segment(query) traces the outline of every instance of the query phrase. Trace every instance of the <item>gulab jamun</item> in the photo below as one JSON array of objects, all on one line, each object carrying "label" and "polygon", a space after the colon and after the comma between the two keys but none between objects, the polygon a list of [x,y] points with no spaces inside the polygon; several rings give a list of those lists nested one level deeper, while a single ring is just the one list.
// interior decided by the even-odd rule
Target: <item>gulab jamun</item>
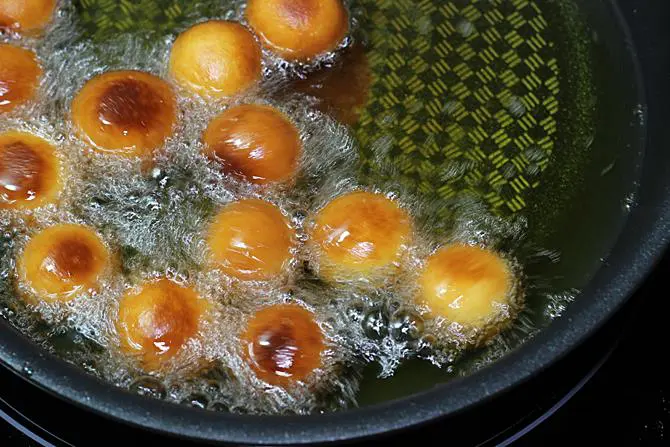
[{"label": "gulab jamun", "polygon": [[183,346],[186,342],[197,334],[202,317],[207,308],[206,301],[200,298],[192,288],[182,286],[168,279],[162,279],[146,283],[128,292],[121,298],[116,326],[120,339],[121,348],[124,353],[138,358],[143,368],[147,370],[158,370],[166,359],[173,357]]},{"label": "gulab jamun", "polygon": [[506,314],[513,296],[515,282],[511,268],[507,261],[493,251],[476,246],[461,244],[454,244],[443,247],[429,257],[419,279],[420,291],[417,300],[419,304],[427,306],[431,315],[443,317],[449,322],[456,323],[468,328],[485,329],[493,322]]},{"label": "gulab jamun", "polygon": [[112,71],[97,76],[88,81],[73,100],[71,108],[72,119],[78,135],[97,150],[127,156],[145,156],[163,144],[172,133],[176,120],[176,100],[170,85],[155,75],[139,71]]},{"label": "gulab jamun", "polygon": [[243,352],[252,369],[260,379],[272,385],[285,387],[308,378],[310,374],[322,364],[322,354],[325,349],[324,336],[312,313],[299,305],[291,304],[280,304],[263,308],[253,315],[241,337]]},{"label": "gulab jamun", "polygon": [[32,33],[40,30],[46,26],[51,20],[56,6],[56,0],[0,0],[0,30],[5,29],[21,32]]},{"label": "gulab jamun", "polygon": [[41,78],[42,72],[34,52],[9,44],[0,44],[0,114],[11,111],[16,107],[29,101],[34,97]]},{"label": "gulab jamun", "polygon": [[6,208],[21,209],[32,209],[54,201],[61,189],[60,174],[60,163],[55,149],[49,142],[31,134],[15,131],[0,134],[0,209]]},{"label": "gulab jamun", "polygon": [[269,280],[282,274],[291,256],[291,250],[293,243],[293,231],[279,208],[272,204],[258,199],[246,199],[225,206],[215,218],[208,231],[207,240],[211,261],[225,273],[242,280]]},{"label": "gulab jamun", "polygon": [[348,280],[352,279],[374,277],[379,273],[388,274],[388,268],[397,266],[406,247],[410,240],[412,228],[410,217],[397,203],[381,194],[362,191],[356,191],[337,197],[321,209],[316,216],[311,234],[311,242],[319,253],[320,273],[327,278]]},{"label": "gulab jamun", "polygon": [[206,155],[220,162],[225,171],[256,184],[263,184],[286,181],[295,173],[299,157],[302,151],[302,145],[298,131],[288,118],[274,108],[262,105],[249,104],[232,107],[222,113],[210,123],[203,136]]},{"label": "gulab jamun", "polygon": [[341,0],[251,0],[247,1],[246,17],[251,27],[259,36],[264,45],[287,60],[309,60],[319,55],[335,49],[348,32],[348,13]]},{"label": "gulab jamun", "polygon": [[172,77],[181,87],[188,91],[205,97],[218,98],[229,97],[246,91],[261,78],[261,48],[252,33],[243,26],[235,22],[214,20],[195,25],[179,35],[172,47],[169,63],[169,70]]},{"label": "gulab jamun", "polygon": [[111,261],[108,250],[96,232],[86,226],[74,224],[60,224],[41,231],[32,237],[24,249],[18,263],[21,281],[25,282],[40,299],[47,301],[67,301],[76,297],[78,293],[84,293],[96,288],[100,277]]}]

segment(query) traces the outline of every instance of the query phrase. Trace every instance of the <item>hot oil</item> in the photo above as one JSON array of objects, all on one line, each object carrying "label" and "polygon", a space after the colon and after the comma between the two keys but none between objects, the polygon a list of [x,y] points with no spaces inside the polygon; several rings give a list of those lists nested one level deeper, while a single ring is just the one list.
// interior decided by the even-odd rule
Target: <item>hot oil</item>
[{"label": "hot oil", "polygon": [[[354,407],[363,365],[377,364],[380,377],[391,377],[402,362],[415,357],[428,360],[449,372],[470,370],[494,360],[515,343],[532,335],[539,328],[530,314],[544,313],[548,319],[558,315],[569,296],[553,298],[547,307],[524,307],[513,328],[491,342],[484,355],[460,366],[457,360],[472,340],[445,334],[444,322],[428,318],[422,308],[414,303],[416,278],[428,255],[444,244],[455,242],[480,245],[500,251],[513,266],[520,283],[515,291],[529,303],[551,288],[525,273],[531,263],[555,259],[557,255],[535,248],[525,240],[525,221],[495,218],[477,198],[464,193],[447,202],[427,199],[398,180],[396,168],[385,162],[392,140],[380,138],[372,149],[378,168],[374,177],[361,176],[358,146],[349,129],[331,117],[310,80],[328,82],[311,73],[331,67],[352,42],[308,66],[296,66],[265,53],[263,82],[256,90],[227,103],[188,99],[179,94],[178,127],[149,164],[93,152],[77,137],[68,118],[70,101],[88,78],[116,68],[142,70],[166,78],[170,46],[176,35],[149,40],[126,34],[109,41],[95,44],[81,37],[71,8],[62,4],[57,20],[44,39],[14,41],[37,51],[45,73],[37,102],[19,108],[0,123],[0,130],[18,128],[40,135],[57,146],[65,181],[59,203],[30,212],[1,212],[2,315],[46,348],[118,386],[158,398],[209,409],[245,413],[309,413]],[[319,278],[319,256],[308,244],[313,215],[333,198],[356,189],[376,192],[395,200],[414,220],[413,236],[390,279],[382,283],[372,280],[328,282]],[[223,174],[219,166],[202,155],[201,135],[210,120],[231,105],[248,102],[274,105],[298,126],[303,146],[299,174],[284,186],[254,187]],[[163,277],[194,288],[209,306],[198,333],[158,372],[143,372],[136,360],[121,354],[116,325],[120,297],[139,283]],[[226,205],[243,198],[258,198],[277,204],[296,233],[288,274],[267,282],[240,281],[208,267],[205,234],[214,214]],[[113,269],[102,277],[99,291],[82,294],[68,303],[28,304],[31,291],[18,281],[15,260],[33,233],[51,225],[69,222],[95,227],[114,256]],[[261,307],[279,303],[295,303],[312,311],[327,341],[321,367],[308,381],[285,389],[261,382],[247,364],[239,337],[250,317]],[[242,18],[242,2],[234,2],[215,17],[226,19]],[[358,106],[358,100],[345,101],[343,107]],[[339,119],[355,119],[355,115],[344,113]],[[298,87],[286,78],[300,78]]]}]

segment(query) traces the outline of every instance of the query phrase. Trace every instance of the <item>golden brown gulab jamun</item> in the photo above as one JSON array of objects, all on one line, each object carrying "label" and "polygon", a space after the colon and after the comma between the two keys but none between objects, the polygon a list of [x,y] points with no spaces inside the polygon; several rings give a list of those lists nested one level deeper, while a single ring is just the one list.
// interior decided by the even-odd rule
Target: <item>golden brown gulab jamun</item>
[{"label": "golden brown gulab jamun", "polygon": [[78,293],[84,293],[95,289],[101,275],[109,265],[110,259],[109,252],[95,231],[83,225],[71,224],[61,224],[43,230],[32,237],[26,246],[18,262],[18,267],[21,281],[25,282],[40,299],[47,301],[67,301],[75,298]]},{"label": "golden brown gulab jamun", "polygon": [[60,176],[60,163],[53,146],[42,138],[26,133],[15,131],[0,134],[0,208],[32,209],[54,201],[61,187]]},{"label": "golden brown gulab jamun", "polygon": [[211,260],[214,264],[227,274],[243,280],[269,280],[283,273],[287,263],[290,259],[293,242],[293,231],[279,208],[270,203],[255,199],[247,199],[227,205],[216,217],[209,229],[207,237]]},{"label": "golden brown gulab jamun", "polygon": [[97,76],[88,81],[73,100],[71,108],[72,119],[77,132],[83,139],[97,150],[127,156],[145,156],[163,144],[172,133],[176,120],[176,100],[171,88],[165,81],[151,74],[139,71],[112,71]]},{"label": "golden brown gulab jamun", "polygon": [[170,75],[179,85],[190,92],[206,97],[221,98],[232,96],[246,91],[261,78],[261,52],[260,47],[253,34],[240,24],[234,22],[213,20],[196,25],[179,35],[172,47],[169,64]]},{"label": "golden brown gulab jamun", "polygon": [[0,30],[7,29],[14,31],[31,33],[39,30],[43,28],[50,22],[54,12],[56,4],[56,0],[0,0]]},{"label": "golden brown gulab jamun", "polygon": [[502,257],[492,251],[476,246],[453,244],[440,249],[428,259],[419,280],[420,290],[417,303],[427,306],[431,315],[443,317],[449,322],[457,323],[468,328],[485,329],[493,321],[507,314],[513,295],[515,281],[509,265]]},{"label": "golden brown gulab jamun", "polygon": [[411,236],[412,226],[408,215],[397,203],[381,194],[359,191],[338,196],[317,213],[311,235],[311,242],[320,253],[320,273],[328,279],[357,279],[362,277],[375,276],[377,272],[388,273],[387,268],[397,266]]},{"label": "golden brown gulab jamun", "polygon": [[222,113],[210,123],[203,136],[206,155],[220,162],[225,171],[257,184],[286,181],[294,174],[302,148],[300,137],[298,131],[288,118],[274,108],[262,105],[248,104],[233,107]]},{"label": "golden brown gulab jamun", "polygon": [[248,0],[247,5],[246,16],[251,27],[259,36],[263,44],[282,57],[289,60],[309,60],[319,55],[335,49],[345,36],[348,31],[348,13],[341,0]]},{"label": "golden brown gulab jamun", "polygon": [[322,331],[315,321],[312,313],[300,306],[293,304],[281,304],[262,308],[250,320],[242,336],[243,352],[253,370],[260,379],[270,384],[285,387],[293,383],[306,380],[313,371],[321,366],[322,362],[321,355],[325,348]]},{"label": "golden brown gulab jamun", "polygon": [[0,114],[11,111],[17,106],[27,102],[34,97],[35,93],[40,81],[42,71],[37,61],[35,53],[29,50],[18,47],[8,44],[0,44]]},{"label": "golden brown gulab jamun", "polygon": [[200,298],[192,288],[181,286],[167,279],[162,279],[152,282],[148,282],[139,287],[128,292],[120,299],[118,318],[116,325],[120,338],[121,349],[127,354],[139,358],[142,367],[147,370],[159,370],[164,361],[174,356],[186,342],[197,334],[202,317],[207,308],[206,301]]}]

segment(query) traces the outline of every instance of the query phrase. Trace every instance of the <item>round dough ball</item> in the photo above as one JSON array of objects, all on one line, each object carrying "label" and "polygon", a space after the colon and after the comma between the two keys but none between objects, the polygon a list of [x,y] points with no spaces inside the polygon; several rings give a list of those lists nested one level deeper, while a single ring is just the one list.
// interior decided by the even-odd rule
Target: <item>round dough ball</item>
[{"label": "round dough ball", "polygon": [[0,31],[4,28],[17,31],[30,33],[38,31],[45,27],[51,21],[56,5],[56,0],[0,0]]},{"label": "round dough ball", "polygon": [[207,239],[211,261],[228,275],[245,280],[270,280],[282,274],[291,256],[294,234],[286,219],[278,208],[272,204],[256,199],[247,199],[227,205],[216,217],[209,229]]},{"label": "round dough ball", "polygon": [[31,209],[53,202],[56,198],[61,188],[61,184],[59,176],[60,164],[55,152],[55,148],[48,142],[36,136],[26,133],[15,131],[0,134],[0,208]]},{"label": "round dough ball", "polygon": [[420,292],[418,299],[419,304],[427,306],[433,316],[441,316],[449,322],[455,322],[467,328],[484,329],[509,314],[509,309],[513,295],[515,282],[510,267],[506,261],[497,254],[477,246],[455,244],[445,246],[429,257],[419,280]]},{"label": "round dough ball", "polygon": [[380,273],[389,274],[393,271],[388,269],[398,265],[402,254],[410,240],[412,228],[410,217],[393,201],[380,194],[359,191],[342,195],[329,203],[316,215],[314,228],[311,233],[311,242],[320,254],[320,273],[327,278],[336,279],[365,279]]},{"label": "round dough ball", "polygon": [[174,356],[186,342],[197,334],[202,316],[207,308],[206,302],[200,298],[193,289],[181,286],[167,279],[162,279],[157,281],[144,283],[139,289],[133,289],[124,295],[119,304],[119,311],[116,326],[120,337],[121,349],[128,355],[137,357],[145,370],[158,370],[164,361]]},{"label": "round dough ball", "polygon": [[249,104],[232,107],[221,114],[210,123],[203,137],[206,155],[220,162],[225,171],[257,184],[264,184],[285,181],[291,178],[296,170],[299,157],[302,151],[302,145],[298,131],[288,118],[274,108],[262,105]]},{"label": "round dough ball", "polygon": [[151,74],[139,71],[112,71],[97,76],[88,81],[74,99],[71,108],[72,120],[79,135],[97,150],[125,156],[146,156],[163,144],[172,133],[176,120],[176,100],[171,88],[165,81]]},{"label": "round dough ball", "polygon": [[246,91],[261,78],[261,50],[253,34],[240,24],[234,22],[213,20],[196,25],[179,35],[172,48],[169,64],[169,70],[172,77],[180,86],[191,92],[205,97],[222,98],[232,96]]},{"label": "round dough ball", "polygon": [[18,262],[19,275],[22,281],[28,285],[40,299],[47,301],[68,301],[75,298],[77,294],[95,289],[101,274],[109,267],[110,259],[108,250],[94,230],[86,226],[74,224],[61,224],[46,229],[33,236],[26,246]]},{"label": "round dough ball", "polygon": [[292,304],[280,304],[263,308],[251,318],[241,338],[243,351],[248,361],[258,378],[273,385],[285,387],[298,381],[304,381],[313,371],[321,366],[322,362],[321,356],[325,348],[322,331],[314,320],[313,314],[300,306]]},{"label": "round dough ball", "polygon": [[42,70],[37,61],[35,53],[29,50],[18,47],[8,44],[0,44],[0,114],[11,111],[17,106],[26,103],[34,97],[42,75]]},{"label": "round dough ball", "polygon": [[292,60],[309,60],[319,55],[335,49],[345,36],[348,31],[348,14],[341,0],[248,0],[246,14],[251,28],[258,34],[265,45],[285,59]]}]

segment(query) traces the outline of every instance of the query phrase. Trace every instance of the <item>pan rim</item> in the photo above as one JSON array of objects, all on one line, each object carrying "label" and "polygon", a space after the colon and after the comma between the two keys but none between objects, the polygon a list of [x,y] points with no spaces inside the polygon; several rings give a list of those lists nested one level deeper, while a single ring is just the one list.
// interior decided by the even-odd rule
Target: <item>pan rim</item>
[{"label": "pan rim", "polygon": [[[632,210],[609,255],[610,262],[600,268],[582,294],[582,298],[571,305],[566,314],[525,344],[492,365],[470,375],[439,386],[429,391],[375,405],[331,414],[308,416],[257,416],[229,415],[182,407],[174,404],[140,397],[114,387],[42,350],[5,322],[0,323],[3,341],[0,345],[0,358],[17,374],[49,393],[94,413],[142,428],[199,441],[218,441],[253,444],[302,444],[363,438],[415,426],[469,409],[525,382],[566,355],[591,335],[619,309],[651,270],[670,240],[670,194],[666,193],[662,200],[646,208],[641,204]],[[631,50],[640,98],[646,97],[640,67],[630,31],[616,2],[610,1]],[[661,184],[657,177],[641,183],[640,192],[646,189],[670,190],[670,179]],[[29,378],[20,372],[29,364],[33,372]],[[641,129],[641,137],[646,145],[646,129]]]}]

